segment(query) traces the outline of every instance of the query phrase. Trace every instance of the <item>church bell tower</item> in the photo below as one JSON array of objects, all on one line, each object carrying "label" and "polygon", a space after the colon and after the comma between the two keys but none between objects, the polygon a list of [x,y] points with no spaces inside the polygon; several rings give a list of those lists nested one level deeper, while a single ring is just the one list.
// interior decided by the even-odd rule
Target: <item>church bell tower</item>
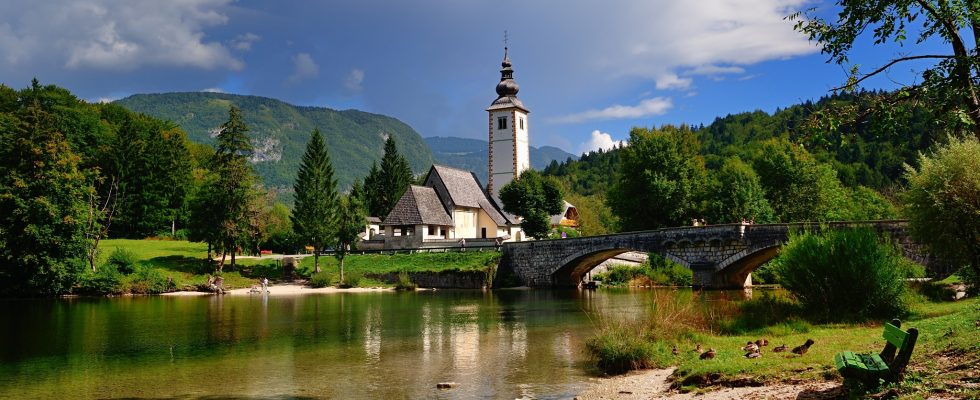
[{"label": "church bell tower", "polygon": [[519,87],[513,78],[513,71],[511,62],[508,56],[508,48],[505,46],[505,52],[501,67],[501,78],[496,87],[496,92],[498,96],[487,109],[489,116],[489,174],[487,182],[487,188],[490,193],[497,195],[502,187],[520,175],[520,173],[529,168],[528,118],[529,111],[517,97]]}]

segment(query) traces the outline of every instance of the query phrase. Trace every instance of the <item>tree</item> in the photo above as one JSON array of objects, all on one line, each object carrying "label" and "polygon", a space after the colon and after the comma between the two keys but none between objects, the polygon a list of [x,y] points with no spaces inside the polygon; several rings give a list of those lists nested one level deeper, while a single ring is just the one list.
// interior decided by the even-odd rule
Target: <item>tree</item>
[{"label": "tree", "polygon": [[250,224],[251,204],[255,194],[251,188],[255,179],[249,160],[253,152],[253,148],[247,136],[248,128],[243,122],[238,107],[232,106],[229,110],[229,118],[220,128],[220,132],[217,137],[217,149],[211,161],[211,168],[215,173],[216,179],[210,189],[216,192],[213,201],[217,202],[213,209],[218,213],[217,238],[222,251],[222,257],[217,267],[217,272],[222,272],[226,254],[231,251],[231,264],[234,269],[240,244],[246,242],[252,230]]},{"label": "tree", "polygon": [[665,126],[657,130],[635,128],[631,129],[628,145],[621,149],[619,168],[615,183],[609,192],[608,203],[619,218],[622,229],[627,231],[653,229],[671,226],[687,225],[694,216],[695,202],[705,179],[704,161],[699,154],[700,145],[690,129],[684,126],[680,127]]},{"label": "tree", "polygon": [[932,154],[921,155],[918,169],[907,166],[906,177],[909,183],[908,191],[904,193],[905,209],[913,237],[928,245],[930,249],[946,261],[966,266],[964,276],[973,282],[976,287],[980,287],[980,142],[975,138],[956,139],[951,137],[948,143],[939,147]]},{"label": "tree", "polygon": [[[795,13],[788,18],[798,20],[795,27],[822,46],[822,52],[833,62],[843,65],[848,63],[850,53],[857,39],[865,32],[870,32],[875,44],[895,42],[904,47],[911,39],[906,28],[918,25],[922,27],[915,37],[915,43],[941,41],[949,47],[948,52],[941,54],[911,54],[897,57],[869,72],[861,72],[857,66],[852,67],[850,79],[837,90],[853,90],[868,78],[887,72],[893,66],[919,60],[936,60],[937,64],[923,71],[921,83],[909,85],[892,94],[882,96],[878,107],[858,118],[877,117],[875,110],[887,114],[899,103],[919,102],[933,105],[933,112],[949,126],[971,129],[975,136],[980,138],[980,101],[976,87],[980,65],[977,46],[980,41],[980,2],[964,0],[866,0],[860,1],[836,0],[840,9],[834,22],[819,17],[816,9]],[[828,128],[833,129],[837,122],[832,113],[827,113]]]},{"label": "tree", "polygon": [[820,220],[824,210],[821,202],[820,181],[820,170],[817,163],[805,149],[786,140],[771,139],[763,143],[760,152],[753,161],[753,166],[759,177],[769,203],[774,209],[777,220],[787,222]]},{"label": "tree", "polygon": [[55,129],[56,119],[44,109],[39,86],[35,80],[33,87],[22,91],[19,97],[21,104],[15,113],[0,113],[0,282],[6,294],[61,294],[69,292],[76,278],[84,268],[87,244],[84,233],[90,194],[94,190],[89,180],[79,169],[80,158],[72,150],[65,136]]},{"label": "tree", "polygon": [[336,236],[337,246],[335,252],[335,257],[339,260],[340,280],[341,284],[346,284],[344,270],[344,259],[349,252],[356,249],[356,244],[360,234],[364,232],[366,219],[364,213],[363,206],[358,197],[353,193],[341,199],[338,218],[337,219],[337,231]]},{"label": "tree", "polygon": [[368,196],[368,210],[372,215],[383,219],[387,216],[412,182],[413,176],[409,165],[406,159],[398,153],[397,147],[393,137],[389,136],[384,144],[384,153],[380,166],[373,164],[369,174],[365,179],[364,186]]},{"label": "tree", "polygon": [[332,167],[323,138],[318,130],[314,129],[309,140],[299,168],[294,186],[295,196],[295,204],[292,216],[293,225],[296,232],[306,243],[314,248],[314,269],[316,273],[320,272],[318,260],[319,254],[327,245],[334,242],[336,237],[335,223],[337,218],[338,196]]},{"label": "tree", "polygon": [[758,223],[768,223],[775,222],[774,212],[768,201],[758,176],[749,164],[735,156],[725,160],[724,164],[715,174],[715,179],[710,185],[708,205],[706,217],[715,223],[735,223],[745,220],[753,220]]},{"label": "tree", "polygon": [[522,218],[521,228],[528,236],[538,239],[547,237],[550,227],[550,216],[562,212],[563,196],[559,184],[552,178],[543,176],[538,172],[530,169],[522,172],[518,178],[503,186],[500,190],[500,198],[504,206],[504,210]]}]

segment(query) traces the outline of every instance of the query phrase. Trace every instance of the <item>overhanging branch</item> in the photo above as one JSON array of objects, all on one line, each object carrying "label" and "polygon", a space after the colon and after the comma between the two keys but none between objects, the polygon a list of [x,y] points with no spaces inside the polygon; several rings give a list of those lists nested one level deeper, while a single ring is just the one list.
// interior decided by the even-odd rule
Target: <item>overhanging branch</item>
[{"label": "overhanging branch", "polygon": [[843,89],[854,87],[863,81],[886,70],[895,64],[901,62],[922,59],[950,59],[955,58],[955,56],[947,55],[919,55],[915,56],[901,57],[893,60],[881,67],[869,73],[854,81],[842,86],[834,88],[830,91],[837,91]]}]

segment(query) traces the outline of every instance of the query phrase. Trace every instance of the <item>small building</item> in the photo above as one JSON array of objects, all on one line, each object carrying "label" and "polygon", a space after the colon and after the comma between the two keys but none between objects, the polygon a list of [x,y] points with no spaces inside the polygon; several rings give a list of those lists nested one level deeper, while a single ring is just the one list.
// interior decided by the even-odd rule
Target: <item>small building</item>
[{"label": "small building", "polygon": [[370,216],[366,218],[365,230],[361,236],[361,240],[372,240],[374,237],[382,232],[380,225],[381,223],[381,218],[374,216]]},{"label": "small building", "polygon": [[551,216],[550,223],[552,228],[556,228],[560,226],[574,229],[578,227],[578,215],[577,208],[569,202],[564,201],[563,210],[561,213]]},{"label": "small building", "polygon": [[518,218],[503,211],[499,201],[484,190],[478,179],[472,172],[440,165],[433,165],[426,176],[423,186],[410,186],[381,224],[385,249],[397,249],[431,247],[444,247],[460,245],[475,246],[494,246],[501,242],[525,240]]}]

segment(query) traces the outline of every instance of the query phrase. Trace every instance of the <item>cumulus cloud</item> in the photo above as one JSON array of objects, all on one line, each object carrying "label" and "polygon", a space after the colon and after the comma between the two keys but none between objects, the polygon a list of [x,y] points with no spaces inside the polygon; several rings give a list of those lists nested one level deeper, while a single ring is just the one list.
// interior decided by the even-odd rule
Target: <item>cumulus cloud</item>
[{"label": "cumulus cloud", "polygon": [[346,88],[352,92],[359,92],[363,89],[362,84],[365,77],[365,73],[363,70],[355,68],[356,69],[352,69],[345,79],[344,84],[345,88]]},{"label": "cumulus cloud", "polygon": [[225,93],[225,91],[223,89],[215,87],[210,87],[212,88],[206,88],[201,90],[201,92],[212,93]]},{"label": "cumulus cloud", "polygon": [[229,18],[220,11],[230,0],[151,1],[147,2],[98,0],[61,0],[57,1],[10,3],[5,4],[5,20],[0,26],[0,52],[6,55],[6,61],[14,65],[43,61],[52,61],[70,69],[131,70],[146,66],[189,67],[207,69],[242,69],[243,63],[231,55],[222,44],[207,39],[203,28],[226,24]]},{"label": "cumulus cloud", "polygon": [[250,51],[253,43],[261,39],[260,36],[253,33],[247,33],[240,35],[236,36],[230,43],[232,48],[242,51]]},{"label": "cumulus cloud", "polygon": [[309,53],[299,53],[293,57],[294,68],[294,72],[288,79],[289,82],[294,83],[308,79],[318,77],[320,68]]},{"label": "cumulus cloud", "polygon": [[621,140],[613,140],[611,135],[609,133],[605,133],[598,130],[591,131],[591,138],[580,145],[580,153],[587,153],[592,151],[613,149],[613,147],[625,145],[625,142]]},{"label": "cumulus cloud", "polygon": [[642,100],[639,104],[631,106],[615,105],[601,109],[594,109],[558,117],[550,119],[552,123],[580,123],[589,121],[619,119],[633,119],[665,114],[673,106],[671,98],[656,97],[654,98]]},{"label": "cumulus cloud", "polygon": [[693,80],[689,78],[682,78],[672,73],[666,73],[656,79],[656,88],[661,90],[668,89],[687,89]]}]

